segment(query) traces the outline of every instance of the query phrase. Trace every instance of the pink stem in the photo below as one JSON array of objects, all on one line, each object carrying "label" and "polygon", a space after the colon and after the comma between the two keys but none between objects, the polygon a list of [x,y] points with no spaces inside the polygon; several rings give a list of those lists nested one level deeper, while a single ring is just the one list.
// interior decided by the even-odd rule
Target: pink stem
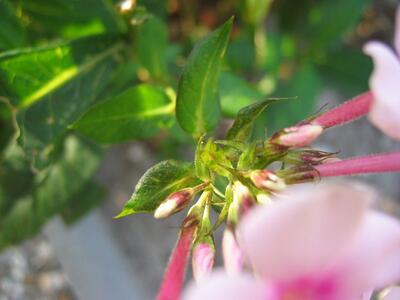
[{"label": "pink stem", "polygon": [[373,98],[373,94],[369,91],[357,96],[334,108],[321,115],[312,121],[312,124],[320,125],[326,128],[334,126],[341,125],[354,120],[361,117],[369,112]]},{"label": "pink stem", "polygon": [[321,177],[339,176],[360,174],[369,173],[397,172],[400,172],[400,152],[396,152],[392,153],[388,153],[371,155],[360,157],[352,158],[340,161],[318,165],[314,167],[319,173]]},{"label": "pink stem", "polygon": [[191,247],[197,226],[190,226],[182,229],[179,238],[175,247],[171,255],[164,277],[163,281],[156,299],[159,300],[176,300],[180,298],[182,287]]}]

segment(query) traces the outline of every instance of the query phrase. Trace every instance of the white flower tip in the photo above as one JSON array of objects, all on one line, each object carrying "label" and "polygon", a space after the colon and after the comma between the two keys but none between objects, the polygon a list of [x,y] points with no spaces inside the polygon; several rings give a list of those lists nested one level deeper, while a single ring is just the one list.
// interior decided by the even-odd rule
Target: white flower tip
[{"label": "white flower tip", "polygon": [[322,133],[324,128],[322,126],[315,124],[300,125],[302,126],[291,127],[284,130],[284,133],[279,136],[277,140],[278,144],[289,147],[302,147],[307,145],[313,142]]},{"label": "white flower tip", "polygon": [[155,211],[154,213],[154,217],[158,219],[168,217],[173,214],[177,207],[178,206],[176,201],[170,200],[162,203],[161,203]]}]

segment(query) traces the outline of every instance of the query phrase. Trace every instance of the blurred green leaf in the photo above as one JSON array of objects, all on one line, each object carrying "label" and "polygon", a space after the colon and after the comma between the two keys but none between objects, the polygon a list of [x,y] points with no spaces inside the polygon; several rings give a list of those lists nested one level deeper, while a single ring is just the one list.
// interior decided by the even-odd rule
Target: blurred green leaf
[{"label": "blurred green leaf", "polygon": [[243,4],[242,12],[243,10],[243,16],[245,20],[249,23],[253,25],[256,25],[262,22],[267,14],[269,10],[270,5],[272,4],[272,0],[244,0],[242,6]]},{"label": "blurred green leaf", "polygon": [[276,99],[269,99],[267,100],[261,101],[242,108],[238,113],[236,118],[232,126],[229,130],[227,134],[227,139],[231,140],[246,141],[250,138],[254,123],[257,117],[272,103],[276,101]]},{"label": "blurred green leaf", "polygon": [[368,89],[368,85],[369,77],[372,71],[372,62],[370,58],[365,55],[359,50],[354,50],[346,48],[341,48],[325,53],[327,54],[315,61],[318,72],[327,84],[336,89],[345,96],[351,97]]},{"label": "blurred green leaf", "polygon": [[169,125],[172,120],[174,105],[162,89],[154,86],[142,84],[127,90],[121,94],[100,103],[93,107],[82,116],[72,127],[100,143],[117,143],[130,140],[148,138],[158,133],[160,129]]},{"label": "blurred green leaf", "polygon": [[26,36],[25,31],[22,24],[20,20],[17,16],[12,6],[8,0],[0,0],[0,51],[8,49],[11,49],[23,46],[26,40]]},{"label": "blurred green leaf", "polygon": [[323,0],[325,1],[320,1],[310,9],[308,17],[309,21],[308,35],[309,33],[312,37],[312,45],[317,49],[329,44],[335,39],[342,38],[344,33],[354,26],[359,20],[363,12],[363,9],[371,0],[335,0],[337,1]]},{"label": "blurred green leaf", "polygon": [[226,49],[233,21],[232,18],[223,25],[198,43],[192,51],[179,82],[176,109],[177,120],[182,128],[189,133],[197,135],[210,131],[215,128],[219,120],[220,110],[217,92],[218,79],[221,62]]},{"label": "blurred green leaf", "polygon": [[146,21],[138,28],[138,32],[136,38],[136,44],[139,60],[141,65],[149,71],[151,78],[160,79],[166,75],[167,66],[166,68],[166,53],[168,45],[168,31],[165,23],[157,18],[153,17]]},{"label": "blurred green leaf", "polygon": [[87,213],[93,208],[99,205],[104,199],[106,192],[103,187],[92,180],[89,180],[78,192],[70,196],[65,206],[61,211],[61,215],[64,221],[67,225],[71,225],[80,220]]},{"label": "blurred green leaf", "polygon": [[[281,102],[277,105],[275,105],[267,112],[268,116],[267,120],[268,129],[275,131],[282,128],[294,125],[296,123],[310,116],[314,112],[316,111],[316,98],[322,87],[321,79],[312,64],[305,64],[296,72],[292,78],[281,84],[275,93],[281,97],[297,97],[296,101]],[[265,121],[263,121],[264,125],[263,126],[265,129]]]},{"label": "blurred green leaf", "polygon": [[229,66],[234,70],[241,71],[248,71],[252,73],[255,62],[256,56],[255,51],[256,51],[254,43],[253,31],[248,29],[243,29],[238,33],[236,33],[230,42],[226,52],[226,55]]},{"label": "blurred green leaf", "polygon": [[13,199],[13,205],[6,215],[0,219],[0,248],[4,248],[6,245],[17,243],[30,236],[38,232],[45,222],[64,208],[71,196],[78,192],[96,169],[99,163],[99,158],[98,151],[87,145],[82,144],[79,140],[74,137],[68,137],[65,142],[65,146],[62,158],[58,163],[51,166],[45,173],[41,174],[44,178],[40,181],[37,181],[34,191],[23,198]]},{"label": "blurred green leaf", "polygon": [[123,21],[114,8],[114,5],[108,0],[80,0],[76,1],[66,0],[54,0],[50,1],[46,0],[21,0],[20,3],[23,13],[28,16],[32,24],[31,29],[43,37],[47,35],[61,36],[69,39],[103,33],[118,33],[126,30],[125,25]]},{"label": "blurred green leaf", "polygon": [[324,0],[317,1],[311,0],[296,1],[286,0],[278,1],[276,8],[279,13],[279,18],[280,22],[279,26],[282,30],[295,37],[299,54],[308,57],[321,52],[324,48],[338,43],[344,36],[344,35],[356,25],[362,15],[364,8],[371,0],[336,0],[338,1]]},{"label": "blurred green leaf", "polygon": [[26,49],[7,52],[0,55],[0,93],[5,93],[14,107],[19,108],[30,106],[42,98],[81,74],[87,73],[101,63],[116,55],[121,50],[122,46],[116,37],[108,36],[96,36],[77,40],[69,43],[41,48]]},{"label": "blurred green leaf", "polygon": [[99,94],[113,76],[113,72],[121,59],[120,53],[123,48],[123,44],[117,42],[118,38],[106,36],[96,36],[75,41],[71,43],[39,50],[26,50],[0,55],[0,85],[6,92],[11,104],[20,109],[17,113],[17,120],[20,131],[19,142],[38,168],[42,168],[48,160],[54,148],[64,135],[69,125],[73,123],[97,98]]},{"label": "blurred green leaf", "polygon": [[235,117],[239,110],[245,106],[252,104],[263,96],[257,89],[253,87],[241,78],[231,73],[222,72],[220,76],[219,83],[219,92],[221,103],[221,109],[224,116],[229,117]]},{"label": "blurred green leaf", "polygon": [[121,213],[116,217],[118,218],[135,213],[146,212],[153,212],[164,199],[170,194],[183,188],[194,186],[199,183],[199,179],[196,176],[193,164],[174,160],[167,160],[159,163],[148,170],[142,177],[135,188],[135,191],[129,201],[125,205]]}]

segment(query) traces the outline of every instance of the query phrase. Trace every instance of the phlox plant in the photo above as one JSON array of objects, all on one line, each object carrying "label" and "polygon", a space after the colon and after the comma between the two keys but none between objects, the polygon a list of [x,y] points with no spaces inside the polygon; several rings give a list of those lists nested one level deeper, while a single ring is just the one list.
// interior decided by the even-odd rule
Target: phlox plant
[{"label": "phlox plant", "polygon": [[[193,164],[170,160],[159,163],[145,173],[118,218],[140,212],[154,212],[154,218],[166,218],[190,206],[181,226],[177,243],[173,251],[157,299],[180,299],[186,265],[192,252],[193,275],[199,284],[191,286],[185,295],[184,299],[269,299],[274,300],[295,299],[310,300],[369,299],[372,291],[400,281],[400,222],[383,214],[367,210],[373,194],[369,189],[346,185],[321,185],[316,188],[291,189],[291,185],[322,180],[326,177],[400,171],[400,152],[371,154],[366,156],[339,159],[337,153],[321,151],[310,144],[327,130],[365,116],[385,134],[398,140],[400,136],[400,104],[399,100],[400,62],[394,51],[382,43],[370,42],[365,47],[365,52],[373,57],[375,65],[370,82],[371,89],[330,110],[320,112],[262,139],[250,140],[255,120],[268,107],[291,99],[267,99],[243,108],[239,111],[224,139],[214,139],[205,134],[213,119],[212,100],[216,91],[213,87],[219,73],[210,73],[210,67],[218,65],[225,51],[232,23],[231,19],[195,46],[179,81],[176,102],[177,120],[183,129],[194,135],[198,142]],[[213,233],[225,223],[222,249],[226,271],[211,275],[216,249]],[[400,9],[396,21],[395,48],[400,54]],[[203,83],[192,80],[200,70],[206,77]],[[219,215],[214,225],[209,218],[212,208]],[[245,265],[257,276],[241,273]],[[194,95],[193,90],[200,91],[200,95]]]}]

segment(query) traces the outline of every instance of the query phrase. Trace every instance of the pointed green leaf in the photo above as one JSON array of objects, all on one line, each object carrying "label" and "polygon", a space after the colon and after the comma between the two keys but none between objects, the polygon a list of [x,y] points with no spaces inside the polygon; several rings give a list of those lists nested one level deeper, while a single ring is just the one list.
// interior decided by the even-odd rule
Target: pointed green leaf
[{"label": "pointed green leaf", "polygon": [[153,212],[163,200],[171,193],[187,187],[192,187],[200,183],[199,179],[196,176],[193,164],[172,160],[168,160],[159,163],[148,170],[142,177],[138,183],[130,200],[127,202],[122,211],[117,217],[121,217],[132,214],[142,212]]},{"label": "pointed green leaf", "polygon": [[238,113],[233,125],[229,130],[227,134],[227,139],[234,140],[245,141],[249,139],[253,128],[254,122],[259,115],[267,108],[267,106],[278,100],[275,99],[266,99],[268,100],[261,101],[250,105],[241,109]]},{"label": "pointed green leaf", "polygon": [[154,86],[142,84],[129,89],[121,94],[100,103],[95,106],[85,113],[72,127],[100,143],[117,143],[130,140],[148,138],[158,133],[160,129],[169,125],[172,120],[174,105],[162,89]]},{"label": "pointed green leaf", "polygon": [[233,21],[232,17],[230,20],[209,35],[197,44],[191,53],[180,80],[177,97],[176,114],[178,122],[183,129],[189,133],[197,135],[210,131],[215,128],[218,123],[220,115],[220,110],[217,92],[217,88],[220,65],[226,49]]}]

